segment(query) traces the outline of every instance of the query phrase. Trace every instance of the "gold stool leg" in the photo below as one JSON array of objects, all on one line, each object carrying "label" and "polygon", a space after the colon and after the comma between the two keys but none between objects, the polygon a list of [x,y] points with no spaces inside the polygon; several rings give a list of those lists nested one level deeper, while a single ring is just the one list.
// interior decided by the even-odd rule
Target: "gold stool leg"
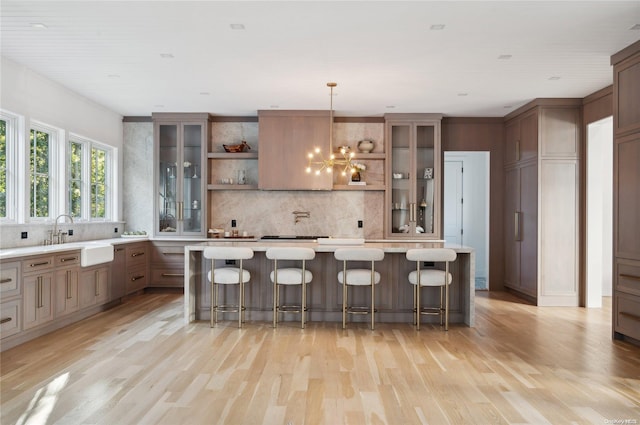
[{"label": "gold stool leg", "polygon": [[346,261],[343,261],[343,295],[342,324],[342,328],[346,330],[346,321],[347,291],[348,293],[347,288],[346,265]]},{"label": "gold stool leg", "polygon": [[277,272],[277,260],[274,260],[274,271],[273,294],[273,325],[272,323],[273,328],[277,328],[277,315],[278,299],[278,295]]},{"label": "gold stool leg", "polygon": [[449,317],[449,285],[448,281],[449,273],[449,262],[446,262],[445,269],[445,331],[448,331]]},{"label": "gold stool leg", "polygon": [[375,330],[375,276],[374,263],[372,260],[371,275],[371,330]]}]

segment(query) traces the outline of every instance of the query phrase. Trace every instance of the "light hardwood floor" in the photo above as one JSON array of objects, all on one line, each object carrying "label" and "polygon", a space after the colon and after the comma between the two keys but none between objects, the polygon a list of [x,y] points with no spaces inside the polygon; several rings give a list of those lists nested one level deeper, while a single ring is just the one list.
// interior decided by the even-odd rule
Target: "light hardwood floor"
[{"label": "light hardwood floor", "polygon": [[292,321],[274,330],[269,323],[250,322],[240,331],[234,322],[224,322],[212,330],[205,321],[184,326],[182,297],[174,294],[145,294],[102,314],[4,352],[1,356],[1,424],[338,424],[600,424],[615,423],[640,424],[640,348],[611,339],[610,305],[602,309],[532,307],[505,293],[478,293],[476,328],[452,325],[448,333],[427,324],[418,333],[408,324],[378,324],[373,332],[364,324],[352,325],[344,332],[338,323],[310,323],[303,331]]}]

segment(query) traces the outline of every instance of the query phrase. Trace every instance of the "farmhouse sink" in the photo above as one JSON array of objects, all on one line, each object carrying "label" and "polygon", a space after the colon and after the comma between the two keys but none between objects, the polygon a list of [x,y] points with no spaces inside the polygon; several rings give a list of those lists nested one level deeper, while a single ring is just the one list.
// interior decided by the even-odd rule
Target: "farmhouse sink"
[{"label": "farmhouse sink", "polygon": [[88,243],[84,243],[81,249],[81,266],[84,267],[100,264],[113,261],[114,255],[114,250],[113,245],[101,242],[90,242]]}]

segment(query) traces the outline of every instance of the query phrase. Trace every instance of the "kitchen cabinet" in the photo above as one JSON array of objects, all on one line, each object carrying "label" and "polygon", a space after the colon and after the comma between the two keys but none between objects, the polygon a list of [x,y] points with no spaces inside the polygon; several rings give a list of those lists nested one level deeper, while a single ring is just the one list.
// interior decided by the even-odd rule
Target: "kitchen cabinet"
[{"label": "kitchen cabinet", "polygon": [[125,294],[126,280],[126,256],[125,252],[126,250],[124,244],[116,244],[114,247],[114,258],[111,264],[111,285],[110,296],[111,300],[121,299]]},{"label": "kitchen cabinet", "polygon": [[53,320],[54,316],[53,299],[52,293],[53,289],[54,269],[54,255],[46,256],[35,256],[23,261],[22,262],[23,307],[23,329],[25,330]]},{"label": "kitchen cabinet", "polygon": [[386,114],[385,136],[387,157],[386,166],[386,173],[390,183],[385,193],[385,234],[387,238],[441,239],[441,173],[442,160],[441,145],[441,114]]},{"label": "kitchen cabinet", "polygon": [[80,304],[80,308],[83,308],[106,303],[109,299],[110,275],[110,266],[106,265],[97,265],[94,266],[83,268],[81,272],[81,280],[79,288]]},{"label": "kitchen cabinet", "polygon": [[167,242],[153,241],[151,247],[151,278],[148,286],[153,287],[165,287],[184,288],[184,246],[188,243],[182,242]]},{"label": "kitchen cabinet", "polygon": [[149,249],[147,241],[146,242],[138,243],[127,245],[125,249],[126,267],[125,292],[128,295],[142,290],[147,286],[148,280],[148,265],[149,257],[148,253]]},{"label": "kitchen cabinet", "polygon": [[21,273],[21,263],[16,261],[7,261],[0,264],[0,338],[4,338],[20,332],[22,328],[22,296]]},{"label": "kitchen cabinet", "polygon": [[505,176],[504,231],[505,256],[504,285],[508,289],[539,305],[568,306],[577,306],[579,301],[579,188],[578,149],[580,138],[580,101],[576,99],[539,99],[508,115],[505,124]]},{"label": "kitchen cabinet", "polygon": [[324,158],[329,158],[330,124],[330,111],[305,110],[301,111],[280,111],[262,110],[257,112],[259,117],[259,134],[260,154],[258,159],[259,169],[259,188],[265,190],[331,190],[333,185],[333,173],[310,174],[306,172],[308,160],[308,153],[319,147]]},{"label": "kitchen cabinet", "polygon": [[79,292],[80,260],[80,253],[77,251],[55,256],[55,262],[56,266],[54,283],[55,301],[55,318],[77,311],[79,307]]},{"label": "kitchen cabinet", "polygon": [[154,193],[155,203],[155,217],[154,234],[161,236],[206,236],[207,205],[206,201],[207,155],[207,145],[210,135],[210,126],[211,116],[207,114],[174,114],[154,113],[152,117],[154,122],[154,157],[155,171],[154,180],[156,189]]},{"label": "kitchen cabinet", "polygon": [[640,169],[640,112],[637,102],[640,97],[640,40],[611,57],[611,62],[614,67],[614,83],[613,87],[614,107],[614,147],[613,230],[614,252],[613,299],[613,337],[617,339],[626,339],[640,345],[640,240],[637,236],[640,232]]}]

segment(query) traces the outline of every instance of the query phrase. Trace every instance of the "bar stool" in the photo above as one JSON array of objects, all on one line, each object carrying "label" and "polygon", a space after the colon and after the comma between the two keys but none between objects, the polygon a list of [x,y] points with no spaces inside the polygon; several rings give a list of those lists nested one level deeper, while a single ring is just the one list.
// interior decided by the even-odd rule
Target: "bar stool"
[{"label": "bar stool", "polygon": [[[306,284],[311,282],[313,275],[309,270],[306,270],[306,261],[311,260],[315,258],[315,252],[312,248],[290,247],[273,247],[266,250],[266,258],[274,260],[274,269],[270,274],[271,281],[273,282],[273,327],[276,328],[278,321],[278,313],[301,313],[301,328],[305,329],[306,295]],[[299,306],[290,306],[280,305],[280,286],[301,285],[301,302]],[[278,260],[283,260],[301,261],[301,268],[291,267],[278,269]]]},{"label": "bar stool", "polygon": [[[406,253],[407,260],[417,262],[416,270],[409,273],[408,278],[410,284],[414,285],[414,322],[416,326],[416,330],[420,330],[420,325],[421,315],[439,315],[441,327],[444,315],[444,324],[445,330],[448,330],[449,311],[449,286],[452,281],[452,276],[449,270],[449,262],[455,261],[457,255],[454,250],[445,248],[423,248],[419,249],[409,249]],[[436,308],[420,308],[420,288],[426,286],[440,288],[440,305]],[[427,269],[421,269],[419,265],[423,262],[445,262],[445,270]],[[443,287],[444,289],[444,307],[443,304]]]},{"label": "bar stool", "polygon": [[[204,257],[211,260],[211,270],[208,274],[208,280],[212,283],[211,292],[211,328],[217,321],[218,312],[238,312],[238,327],[241,328],[244,320],[244,284],[250,281],[250,272],[243,268],[243,260],[249,259],[253,258],[254,253],[251,248],[237,247],[205,247],[203,254]],[[239,285],[238,300],[238,305],[218,305],[218,284],[227,285]],[[235,260],[239,261],[239,267],[223,267],[215,268],[215,259],[220,260]]]},{"label": "bar stool", "polygon": [[[343,268],[338,274],[338,282],[343,285],[342,328],[346,329],[346,318],[347,314],[371,314],[371,329],[375,329],[375,285],[380,282],[380,274],[375,271],[375,261],[380,261],[384,259],[384,250],[376,248],[358,248],[340,248],[336,249],[334,255],[336,259],[343,262]],[[371,286],[371,303],[370,307],[348,306],[348,286]],[[347,261],[371,261],[371,269],[354,268],[350,269],[347,268]]]}]

